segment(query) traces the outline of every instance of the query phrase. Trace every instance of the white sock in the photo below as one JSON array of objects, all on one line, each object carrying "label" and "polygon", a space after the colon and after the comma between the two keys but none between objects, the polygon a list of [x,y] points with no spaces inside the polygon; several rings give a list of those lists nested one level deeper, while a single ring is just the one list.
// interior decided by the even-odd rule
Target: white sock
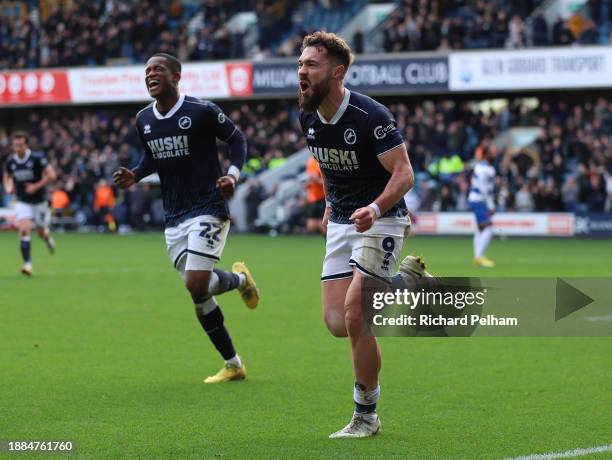
[{"label": "white sock", "polygon": [[482,232],[481,231],[477,229],[474,235],[473,241],[473,245],[474,257],[476,258],[480,258],[481,254],[479,253],[479,249],[481,237]]},{"label": "white sock", "polygon": [[479,245],[478,251],[480,255],[479,257],[484,257],[485,252],[488,246],[489,245],[493,235],[493,229],[491,226],[487,226],[483,231],[482,229]]},{"label": "white sock", "polygon": [[245,285],[246,281],[246,276],[244,273],[240,272],[241,273],[235,272],[238,276],[239,278],[239,287],[243,287]]},{"label": "white sock", "polygon": [[218,294],[219,281],[219,276],[213,271],[211,271],[211,273],[209,281],[208,292],[212,294]]},{"label": "white sock", "polygon": [[240,368],[243,365],[239,355],[236,354],[234,357],[228,360],[225,360],[225,364]]},{"label": "white sock", "polygon": [[200,310],[204,315],[206,315],[210,313],[218,307],[218,305],[214,296],[212,296],[203,302],[195,304],[194,304],[196,309]]},{"label": "white sock", "polygon": [[354,385],[354,402],[364,405],[371,405],[377,403],[380,396],[380,387],[378,384],[375,389],[368,391],[363,390]]}]

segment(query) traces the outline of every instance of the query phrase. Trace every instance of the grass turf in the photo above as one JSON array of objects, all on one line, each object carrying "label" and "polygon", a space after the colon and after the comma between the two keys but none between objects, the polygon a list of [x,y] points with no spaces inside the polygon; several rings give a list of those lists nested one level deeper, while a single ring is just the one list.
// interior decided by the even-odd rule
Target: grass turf
[{"label": "grass turf", "polygon": [[[323,241],[315,237],[230,236],[220,267],[230,268],[232,260],[244,259],[252,269],[262,291],[261,307],[252,312],[243,306],[235,292],[219,297],[230,333],[250,372],[245,382],[204,386],[202,378],[217,371],[222,363],[197,322],[188,296],[166,256],[161,234],[123,236],[107,235],[57,235],[58,254],[49,257],[40,240],[33,239],[34,278],[26,280],[18,272],[20,261],[16,235],[0,233],[1,377],[0,382],[0,440],[73,440],[77,455],[86,458],[140,457],[155,458],[170,457],[329,458],[333,457],[498,458],[612,444],[612,375],[610,338],[383,338],[382,398],[378,408],[384,428],[380,436],[358,441],[328,440],[326,436],[349,421],[352,410],[352,378],[347,341],[331,338],[321,321],[319,283]],[[499,266],[486,274],[498,276],[612,276],[612,248],[609,241],[513,239],[493,242],[490,253]],[[409,240],[404,251],[423,254],[435,274],[470,276],[484,273],[470,266],[471,240],[417,237]]]}]

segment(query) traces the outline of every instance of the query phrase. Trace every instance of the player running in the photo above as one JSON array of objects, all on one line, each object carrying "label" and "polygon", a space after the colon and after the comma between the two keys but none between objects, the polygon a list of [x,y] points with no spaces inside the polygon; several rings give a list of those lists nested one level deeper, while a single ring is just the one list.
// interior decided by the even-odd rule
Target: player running
[{"label": "player running", "polygon": [[21,273],[31,277],[33,273],[31,257],[31,228],[36,226],[38,235],[44,240],[50,253],[55,253],[55,243],[50,232],[50,213],[46,187],[56,179],[56,173],[42,152],[32,152],[29,148],[28,136],[24,131],[18,131],[12,135],[12,147],[13,153],[8,159],[4,168],[3,181],[4,190],[9,194],[16,193],[17,201],[15,209],[17,225],[20,239],[20,245],[23,262]]},{"label": "player running", "polygon": [[495,159],[496,153],[496,147],[492,145],[485,150],[484,157],[476,164],[472,173],[470,191],[468,197],[469,206],[475,215],[477,226],[474,236],[473,242],[474,256],[474,264],[479,267],[490,268],[494,267],[494,262],[485,256],[485,252],[492,238],[493,234],[492,222],[491,218],[495,211],[495,207],[493,198],[494,182],[496,174],[495,168],[492,165]]},{"label": "player running", "polygon": [[[304,38],[298,63],[300,120],[310,151],[319,164],[323,175],[327,206],[322,224],[327,227],[326,250],[322,274],[322,301],[325,324],[335,337],[350,337],[355,382],[354,387],[355,412],[351,421],[344,429],[330,435],[331,438],[364,437],[376,434],[381,426],[375,409],[380,393],[378,378],[381,362],[379,348],[375,337],[366,331],[370,325],[364,323],[361,306],[362,288],[366,277],[387,282],[392,278],[409,226],[406,207],[403,197],[414,184],[414,176],[405,145],[390,110],[365,95],[350,91],[344,87],[343,80],[352,61],[351,50],[344,40],[332,33],[316,32]],[[400,273],[395,278],[417,278],[427,274],[420,258],[409,256],[400,265]]]},{"label": "player running", "polygon": [[[248,308],[256,308],[259,300],[259,292],[247,267],[243,262],[234,262],[231,272],[212,268],[221,256],[230,226],[228,206],[225,200],[232,196],[246,155],[246,142],[242,133],[216,104],[178,93],[178,86],[181,75],[181,63],[172,55],[157,52],[148,60],[145,70],[145,83],[149,93],[155,100],[136,115],[137,129],[144,151],[139,163],[133,171],[121,167],[112,177],[120,187],[127,188],[154,172],[159,173],[165,216],[165,236],[168,254],[175,267],[179,271],[192,298],[198,320],[225,361],[224,367],[216,374],[205,379],[204,383],[216,383],[245,379],[246,369],[237,353],[224,323],[224,317],[214,296],[237,289]],[[226,175],[221,172],[216,142],[217,138],[229,144],[231,165]]]}]

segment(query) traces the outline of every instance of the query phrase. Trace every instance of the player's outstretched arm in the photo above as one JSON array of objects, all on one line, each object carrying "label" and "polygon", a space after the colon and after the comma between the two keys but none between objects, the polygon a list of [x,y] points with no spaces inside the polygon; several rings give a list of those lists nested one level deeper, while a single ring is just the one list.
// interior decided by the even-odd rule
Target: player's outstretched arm
[{"label": "player's outstretched arm", "polygon": [[48,163],[43,171],[42,179],[37,182],[33,183],[28,183],[26,186],[26,192],[29,194],[34,194],[40,189],[51,183],[56,180],[57,176],[54,168]]},{"label": "player's outstretched arm", "polygon": [[217,181],[216,186],[220,191],[221,195],[224,199],[228,199],[232,197],[234,193],[237,181],[233,175],[227,175],[220,177]]},{"label": "player's outstretched arm", "polygon": [[9,194],[13,194],[14,192],[14,184],[12,178],[12,176],[5,171],[3,174],[3,186],[5,193]]},{"label": "player's outstretched arm", "polygon": [[127,168],[121,167],[113,173],[113,180],[116,185],[123,189],[127,189],[128,188],[137,182],[135,173]]},{"label": "player's outstretched arm", "polygon": [[[113,181],[121,188],[126,189],[138,182],[143,178],[157,171],[155,161],[150,157],[150,153],[145,150],[139,161],[138,165],[132,170],[122,167],[119,168],[113,175]],[[145,145],[143,140],[143,145]]]},{"label": "player's outstretched arm", "polygon": [[230,162],[231,166],[228,170],[227,175],[220,177],[217,181],[217,187],[220,191],[221,195],[224,199],[228,199],[233,196],[240,174],[243,165],[246,159],[247,144],[243,133],[236,127],[227,142],[230,148]]},{"label": "player's outstretched arm", "polygon": [[356,229],[359,232],[367,231],[378,217],[385,214],[387,210],[400,201],[400,199],[414,186],[414,174],[408,156],[405,144],[403,143],[377,157],[383,166],[391,175],[391,176],[382,194],[371,204],[365,207],[357,209],[349,219],[355,223]]}]

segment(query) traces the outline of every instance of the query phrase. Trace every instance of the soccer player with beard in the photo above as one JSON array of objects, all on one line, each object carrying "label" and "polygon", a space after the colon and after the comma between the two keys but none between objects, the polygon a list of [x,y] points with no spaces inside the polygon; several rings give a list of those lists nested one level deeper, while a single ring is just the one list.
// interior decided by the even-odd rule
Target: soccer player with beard
[{"label": "soccer player with beard", "polygon": [[[242,133],[216,104],[178,93],[178,86],[181,75],[181,63],[172,55],[158,52],[148,60],[145,70],[145,83],[153,102],[139,112],[136,117],[137,131],[145,152],[135,170],[121,168],[114,173],[114,180],[121,188],[127,188],[154,172],[159,174],[165,215],[165,235],[168,255],[181,275],[192,298],[198,320],[214,345],[225,361],[223,368],[216,374],[205,379],[204,383],[216,383],[245,379],[246,369],[236,352],[230,336],[224,324],[224,318],[215,296],[237,288],[244,302],[250,308],[256,308],[259,298],[259,292],[249,271],[243,262],[234,262],[231,272],[212,268],[221,256],[229,229],[229,212],[226,200],[232,196],[246,155],[246,141]],[[231,166],[225,174],[221,171],[216,142],[217,138],[229,144]]]},{"label": "soccer player with beard", "polygon": [[327,227],[326,250],[321,278],[324,321],[335,337],[350,337],[354,376],[354,393],[355,409],[351,422],[344,428],[330,435],[331,438],[364,437],[376,434],[381,426],[375,409],[380,393],[378,378],[381,363],[379,347],[362,313],[362,291],[366,278],[397,286],[428,275],[420,258],[409,256],[400,263],[400,273],[395,274],[395,269],[409,226],[408,212],[403,197],[413,186],[414,176],[403,139],[389,110],[369,97],[346,89],[343,80],[353,58],[350,48],[343,39],[333,33],[316,32],[304,38],[298,64],[300,120],[310,151],[321,167],[327,204],[322,224]]}]

